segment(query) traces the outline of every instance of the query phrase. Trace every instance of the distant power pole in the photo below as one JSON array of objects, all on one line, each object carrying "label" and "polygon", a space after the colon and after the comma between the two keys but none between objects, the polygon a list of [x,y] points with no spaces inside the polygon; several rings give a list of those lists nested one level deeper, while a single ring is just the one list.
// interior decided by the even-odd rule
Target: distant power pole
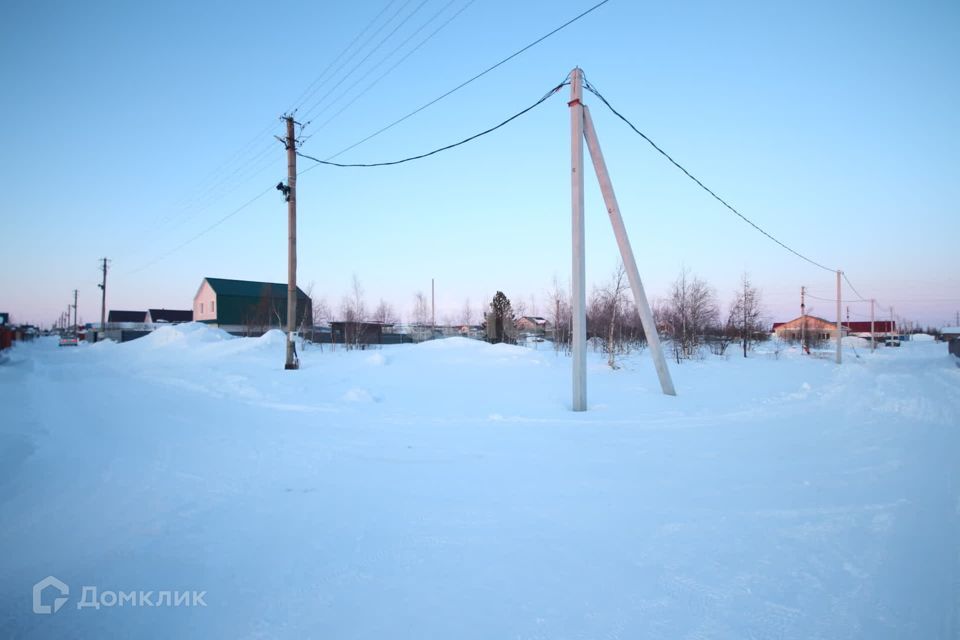
[{"label": "distant power pole", "polygon": [[875,351],[876,338],[875,333],[875,307],[876,301],[875,299],[871,299],[871,339],[871,351]]},{"label": "distant power pole", "polygon": [[836,294],[836,364],[842,364],[842,328],[841,305],[842,307],[841,281],[842,271],[837,270],[836,275],[836,285],[837,289]]},{"label": "distant power pole", "polygon": [[295,370],[299,368],[298,360],[295,349],[295,338],[297,311],[297,291],[296,278],[297,260],[296,237],[296,143],[294,127],[295,123],[292,116],[285,116],[286,126],[286,137],[284,143],[287,151],[288,171],[288,181],[285,189],[280,189],[285,193],[288,206],[288,289],[287,312],[287,336],[285,370]]},{"label": "distant power pole", "polygon": [[101,313],[100,331],[101,336],[105,336],[105,324],[106,318],[105,303],[106,281],[108,265],[108,260],[105,256],[102,260],[101,270],[102,268],[102,283],[98,285],[102,292]]},{"label": "distant power pole", "polygon": [[78,294],[78,290],[74,289],[73,316],[73,327],[74,335],[78,335],[77,312]]},{"label": "distant power pole", "polygon": [[801,286],[801,317],[802,321],[801,330],[801,352],[806,354],[806,326],[807,322],[806,319],[805,296],[805,286]]},{"label": "distant power pole", "polygon": [[435,316],[435,282],[433,278],[431,280],[431,324],[432,330],[431,335],[431,339],[434,337],[436,329]]}]

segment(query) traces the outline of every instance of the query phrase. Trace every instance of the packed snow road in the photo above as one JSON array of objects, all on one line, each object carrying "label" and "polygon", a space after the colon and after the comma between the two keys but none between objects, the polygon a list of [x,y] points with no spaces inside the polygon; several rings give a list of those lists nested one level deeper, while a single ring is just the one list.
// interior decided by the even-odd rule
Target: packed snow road
[{"label": "packed snow road", "polygon": [[[283,338],[233,339],[200,325],[182,325],[124,345],[102,344],[67,350],[45,341],[17,347],[0,370],[0,636],[18,638],[94,637],[301,638],[958,638],[960,622],[960,371],[940,343],[905,343],[903,348],[847,354],[843,365],[790,352],[713,358],[671,367],[680,396],[663,397],[646,353],[632,356],[616,372],[591,359],[588,413],[570,412],[570,360],[544,345],[538,350],[453,339],[370,351],[304,351],[300,372],[283,372]],[[35,600],[34,585],[50,575],[60,582],[42,585]]]}]

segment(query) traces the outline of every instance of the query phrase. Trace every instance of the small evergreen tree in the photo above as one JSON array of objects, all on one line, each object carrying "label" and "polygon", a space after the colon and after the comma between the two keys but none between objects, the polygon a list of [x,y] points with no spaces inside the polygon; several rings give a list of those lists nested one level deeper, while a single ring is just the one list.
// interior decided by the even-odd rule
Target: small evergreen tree
[{"label": "small evergreen tree", "polygon": [[489,340],[493,343],[512,342],[512,336],[513,332],[508,330],[508,326],[512,328],[514,320],[514,316],[511,304],[509,300],[502,291],[497,291],[490,305],[490,320],[493,325],[493,330]]}]

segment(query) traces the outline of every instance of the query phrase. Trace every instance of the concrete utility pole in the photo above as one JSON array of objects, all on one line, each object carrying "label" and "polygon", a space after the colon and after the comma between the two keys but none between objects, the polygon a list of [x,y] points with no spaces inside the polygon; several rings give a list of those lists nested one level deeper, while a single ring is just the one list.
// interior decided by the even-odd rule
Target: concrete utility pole
[{"label": "concrete utility pole", "polygon": [[876,336],[875,335],[875,299],[871,299],[871,339],[871,352],[875,351]]},{"label": "concrete utility pole", "polygon": [[98,335],[98,340],[105,336],[105,326],[106,316],[105,303],[106,281],[108,265],[108,260],[105,256],[102,260],[102,283],[98,285],[102,292],[101,311],[100,333]]},{"label": "concrete utility pole", "polygon": [[597,176],[601,190],[632,291],[634,300],[651,353],[661,386],[662,392],[667,395],[675,396],[676,394],[659,339],[655,321],[646,296],[612,184],[588,107],[583,105],[584,123],[584,134]]},{"label": "concrete utility pole", "polygon": [[297,311],[297,286],[296,282],[297,260],[296,233],[296,142],[294,128],[294,121],[292,116],[286,116],[286,136],[285,145],[287,153],[288,169],[288,177],[286,197],[288,206],[288,286],[287,309],[287,336],[285,370],[295,370],[299,368],[298,360],[295,349],[295,342]]},{"label": "concrete utility pole", "polygon": [[841,309],[842,303],[841,296],[841,283],[842,271],[837,270],[836,275],[837,290],[836,295],[837,296],[836,303],[836,364],[842,364],[842,324]]},{"label": "concrete utility pole", "polygon": [[573,411],[585,411],[587,403],[586,378],[586,321],[584,221],[583,132],[584,123],[582,99],[582,70],[576,67],[570,75],[571,97],[569,104],[571,120],[571,182],[572,216],[572,336],[573,384],[572,405]]}]

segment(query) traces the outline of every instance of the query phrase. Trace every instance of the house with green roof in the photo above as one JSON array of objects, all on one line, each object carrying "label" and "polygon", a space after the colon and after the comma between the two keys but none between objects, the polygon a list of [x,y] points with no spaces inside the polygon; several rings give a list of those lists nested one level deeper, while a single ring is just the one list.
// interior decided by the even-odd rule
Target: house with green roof
[{"label": "house with green roof", "polygon": [[[193,309],[193,319],[222,329],[236,335],[258,336],[274,328],[285,329],[287,320],[287,284],[206,277],[202,282],[194,298]],[[312,327],[312,301],[298,286],[297,293],[297,327]]]}]

